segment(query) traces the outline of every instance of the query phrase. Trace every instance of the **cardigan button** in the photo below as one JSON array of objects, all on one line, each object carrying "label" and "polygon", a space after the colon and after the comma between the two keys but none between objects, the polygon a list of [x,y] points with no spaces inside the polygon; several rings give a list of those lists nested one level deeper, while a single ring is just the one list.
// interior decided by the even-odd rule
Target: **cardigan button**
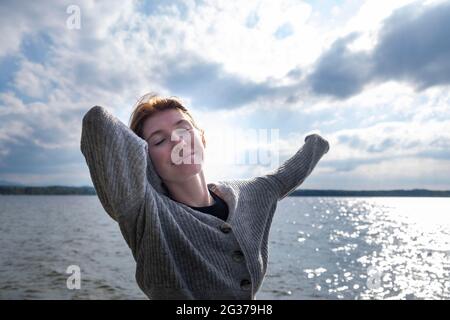
[{"label": "cardigan button", "polygon": [[236,251],[234,251],[232,255],[232,259],[236,262],[240,262],[244,261],[244,256],[242,252],[243,251],[238,250]]},{"label": "cardigan button", "polygon": [[227,223],[225,223],[220,226],[220,230],[224,233],[229,233],[231,230],[231,225]]},{"label": "cardigan button", "polygon": [[251,282],[247,279],[243,279],[240,284],[242,290],[251,290]]}]

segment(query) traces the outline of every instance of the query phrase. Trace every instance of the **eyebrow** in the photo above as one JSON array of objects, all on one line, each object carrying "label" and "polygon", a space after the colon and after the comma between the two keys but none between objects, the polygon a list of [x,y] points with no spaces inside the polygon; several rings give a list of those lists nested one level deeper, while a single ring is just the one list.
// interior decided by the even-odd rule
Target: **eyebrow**
[{"label": "eyebrow", "polygon": [[[190,122],[185,119],[181,119],[179,120],[171,126],[173,127],[176,126],[181,123],[186,123],[190,124]],[[156,134],[160,133],[164,130],[157,130],[151,134],[150,135],[145,141],[147,141],[147,143],[149,139]]]}]

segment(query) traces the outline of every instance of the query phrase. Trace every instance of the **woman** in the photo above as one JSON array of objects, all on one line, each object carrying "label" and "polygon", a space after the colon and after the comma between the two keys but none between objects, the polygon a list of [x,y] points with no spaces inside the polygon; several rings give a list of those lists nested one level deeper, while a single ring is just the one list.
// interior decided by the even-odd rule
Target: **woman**
[{"label": "woman", "polygon": [[102,107],[96,106],[90,109],[84,117],[81,138],[81,150],[86,159],[97,194],[106,212],[117,222],[136,262],[136,279],[139,286],[150,299],[254,299],[263,282],[267,267],[268,249],[268,237],[273,216],[278,202],[289,194],[309,176],[320,159],[329,149],[329,143],[317,134],[308,135],[303,146],[277,169],[264,175],[248,179],[231,180],[206,183],[203,173],[201,161],[192,161],[203,157],[206,144],[203,131],[199,130],[186,108],[176,99],[152,95],[138,103],[132,115],[130,129]]},{"label": "woman", "polygon": [[225,202],[214,193],[208,190],[202,168],[206,143],[203,130],[198,127],[188,111],[177,98],[164,99],[153,94],[142,98],[132,113],[130,127],[135,134],[147,141],[150,158],[158,175],[163,181],[162,185],[173,200],[183,203],[203,212],[212,214],[226,221],[228,209]]}]

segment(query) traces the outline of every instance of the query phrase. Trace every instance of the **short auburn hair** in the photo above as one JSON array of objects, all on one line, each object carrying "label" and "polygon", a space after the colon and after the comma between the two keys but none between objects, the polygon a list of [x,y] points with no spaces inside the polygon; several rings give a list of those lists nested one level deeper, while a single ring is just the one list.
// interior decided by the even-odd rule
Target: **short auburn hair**
[{"label": "short auburn hair", "polygon": [[205,145],[204,135],[204,130],[199,128],[195,122],[193,118],[183,103],[179,98],[174,96],[168,97],[163,97],[155,93],[148,93],[141,97],[136,104],[131,114],[129,127],[134,133],[140,137],[145,140],[145,138],[143,135],[143,127],[145,120],[157,113],[161,111],[173,109],[177,109],[188,116],[193,126],[198,130],[202,132],[202,136],[203,142]]}]

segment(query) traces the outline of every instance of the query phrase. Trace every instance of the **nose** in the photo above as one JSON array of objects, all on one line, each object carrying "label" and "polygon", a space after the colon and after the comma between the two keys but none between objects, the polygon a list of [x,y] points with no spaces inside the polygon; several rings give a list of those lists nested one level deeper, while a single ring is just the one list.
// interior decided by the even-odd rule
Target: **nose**
[{"label": "nose", "polygon": [[185,139],[186,138],[182,136],[184,135],[178,134],[174,134],[173,139],[172,141],[176,144],[180,143],[182,140],[184,144],[186,143]]},{"label": "nose", "polygon": [[177,138],[172,141],[172,145],[170,157],[170,162],[173,166],[175,164],[172,160],[174,156],[175,158],[176,159],[180,159],[186,156],[184,155],[189,153],[189,149],[187,151],[188,145],[185,140],[181,138],[178,136]]},{"label": "nose", "polygon": [[188,144],[187,143],[185,137],[184,138],[182,134],[179,134],[175,132],[172,136],[172,150],[180,150],[181,156],[183,156],[184,149],[186,148]]},{"label": "nose", "polygon": [[179,132],[177,128],[172,134],[172,140],[174,144],[177,144],[181,142],[181,140],[183,140],[183,144],[186,145],[190,142],[191,142],[191,145],[194,139],[194,138],[190,131],[184,130],[180,130]]}]

